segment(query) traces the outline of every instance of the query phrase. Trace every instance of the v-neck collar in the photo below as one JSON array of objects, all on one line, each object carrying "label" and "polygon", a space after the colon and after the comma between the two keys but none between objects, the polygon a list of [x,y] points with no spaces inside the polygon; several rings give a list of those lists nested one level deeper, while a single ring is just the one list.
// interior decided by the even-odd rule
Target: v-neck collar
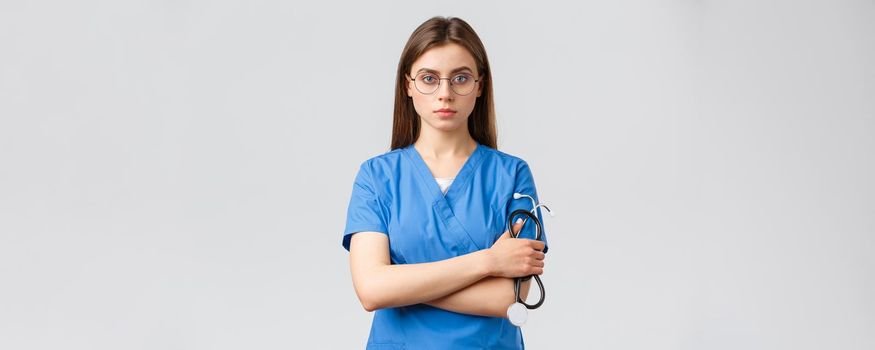
[{"label": "v-neck collar", "polygon": [[446,194],[444,194],[424,160],[412,144],[406,147],[404,152],[414,165],[421,179],[430,190],[434,197],[435,201],[446,199],[449,203],[453,203],[458,194],[463,192],[470,182],[470,178],[482,157],[482,145],[477,142],[475,149],[462,166],[448,189]]}]

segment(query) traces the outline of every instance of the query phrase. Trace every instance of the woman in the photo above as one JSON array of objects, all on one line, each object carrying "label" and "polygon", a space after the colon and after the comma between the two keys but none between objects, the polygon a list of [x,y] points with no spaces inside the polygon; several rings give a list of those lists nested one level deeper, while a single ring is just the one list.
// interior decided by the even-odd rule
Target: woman
[{"label": "woman", "polygon": [[[350,266],[355,290],[364,308],[375,312],[367,349],[523,349],[522,333],[505,318],[507,309],[515,300],[513,278],[543,273],[545,245],[542,241],[511,237],[505,230],[507,212],[521,208],[531,209],[531,201],[511,199],[515,191],[538,199],[531,171],[523,160],[496,150],[491,74],[485,50],[479,38],[470,26],[460,19],[435,17],[425,22],[414,31],[404,49],[398,66],[391,151],[367,160],[361,166],[356,177],[348,210],[343,245],[350,253]],[[521,289],[523,297],[528,293],[529,282],[524,282]],[[531,233],[523,232],[519,237],[533,237]]]}]

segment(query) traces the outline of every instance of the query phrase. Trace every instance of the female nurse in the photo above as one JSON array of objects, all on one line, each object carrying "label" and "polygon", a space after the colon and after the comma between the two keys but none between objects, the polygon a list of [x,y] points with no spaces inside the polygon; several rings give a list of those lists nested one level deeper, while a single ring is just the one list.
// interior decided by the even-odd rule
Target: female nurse
[{"label": "female nurse", "polygon": [[[533,176],[527,163],[519,158],[496,150],[491,70],[483,44],[472,28],[462,19],[435,17],[423,23],[413,32],[404,48],[398,65],[391,150],[362,162],[354,181],[342,244],[349,251],[351,273],[355,291],[365,310],[375,312],[366,349],[524,349],[521,329],[511,324],[506,317],[507,308],[515,301],[513,278],[543,274],[546,247],[544,242],[522,237],[534,237],[534,225],[518,223],[513,229],[521,238],[511,238],[506,229],[507,214],[516,209],[531,208],[531,200],[513,200],[514,192],[537,197]],[[523,282],[521,289],[523,299],[528,294],[529,282]]]}]

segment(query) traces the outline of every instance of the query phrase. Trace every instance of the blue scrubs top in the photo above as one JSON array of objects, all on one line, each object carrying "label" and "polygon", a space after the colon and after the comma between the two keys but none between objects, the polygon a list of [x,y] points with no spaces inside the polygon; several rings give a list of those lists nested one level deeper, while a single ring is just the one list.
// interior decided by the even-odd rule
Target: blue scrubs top
[{"label": "blue scrubs top", "polygon": [[[351,235],[358,232],[371,231],[388,234],[391,264],[412,264],[440,261],[491,247],[506,229],[506,216],[515,209],[532,209],[532,202],[526,198],[515,200],[511,197],[515,191],[538,199],[532,174],[526,162],[521,159],[480,144],[464,164],[444,195],[424,161],[412,145],[385,153],[362,162],[354,182],[342,244],[348,251]],[[451,312],[424,304],[381,309],[375,311],[366,349],[524,349],[524,343],[520,329],[504,318],[478,316]],[[527,223],[519,237],[534,238],[534,223]],[[546,243],[546,235],[542,231],[542,237]]]}]

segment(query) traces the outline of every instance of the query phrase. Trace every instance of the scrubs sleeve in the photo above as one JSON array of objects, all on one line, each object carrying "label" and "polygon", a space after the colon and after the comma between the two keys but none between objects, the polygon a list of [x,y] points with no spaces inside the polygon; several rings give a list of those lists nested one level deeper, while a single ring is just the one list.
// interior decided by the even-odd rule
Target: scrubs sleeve
[{"label": "scrubs sleeve", "polygon": [[357,174],[353,185],[351,197],[348,207],[347,216],[344,233],[342,241],[342,245],[348,252],[350,248],[350,239],[353,234],[366,231],[378,232],[388,234],[386,217],[370,172],[367,161],[361,165]]},{"label": "scrubs sleeve", "polygon": [[[532,196],[536,202],[540,203],[532,173],[527,163],[523,161],[518,167],[515,186],[515,192]],[[546,225],[543,214],[541,208],[537,208],[537,217],[541,219],[542,227],[542,240],[545,244],[544,253],[548,251],[549,245],[546,232]],[[521,237],[535,237],[535,225],[527,223],[523,229]],[[519,208],[531,209],[531,201],[526,200],[514,200],[515,207],[519,205]]]}]

